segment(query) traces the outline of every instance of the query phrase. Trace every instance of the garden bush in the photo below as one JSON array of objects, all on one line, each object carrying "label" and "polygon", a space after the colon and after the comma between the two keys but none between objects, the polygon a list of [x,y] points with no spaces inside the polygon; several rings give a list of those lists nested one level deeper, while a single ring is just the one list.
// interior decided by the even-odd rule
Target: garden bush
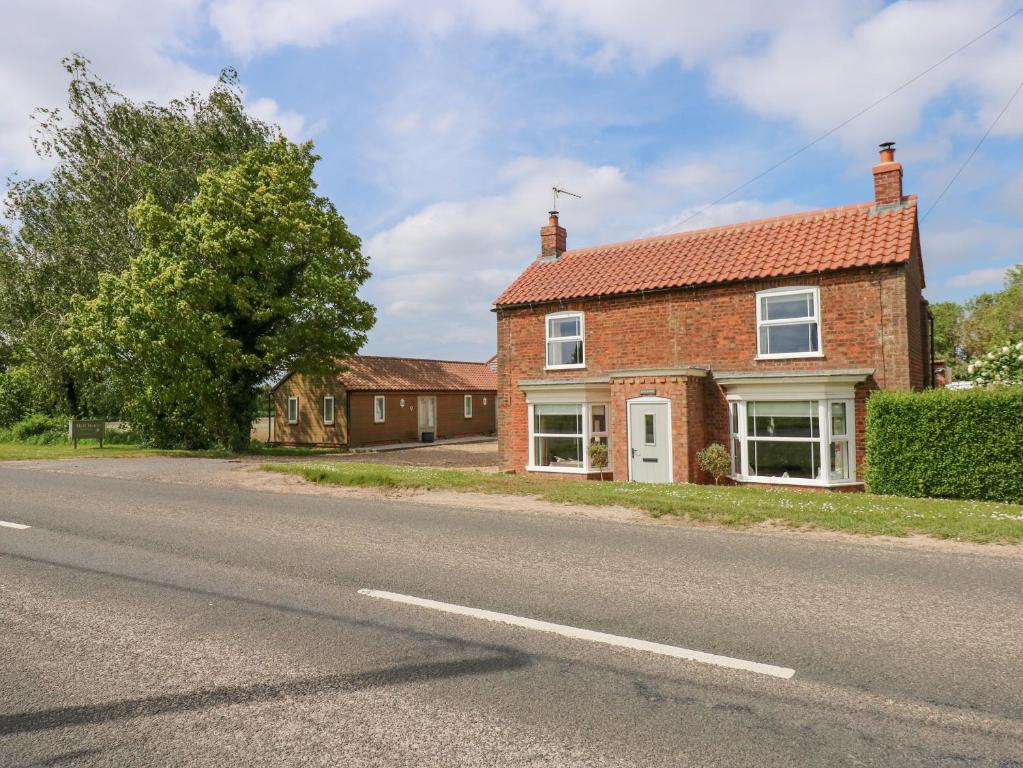
[{"label": "garden bush", "polygon": [[870,492],[890,495],[943,497],[1023,503],[1023,386],[960,391],[936,390],[918,393],[878,392],[870,397],[867,410],[867,482]]},{"label": "garden bush", "polygon": [[67,421],[59,417],[54,417],[38,413],[29,416],[14,424],[8,431],[8,438],[17,441],[38,444],[55,444],[67,441]]}]

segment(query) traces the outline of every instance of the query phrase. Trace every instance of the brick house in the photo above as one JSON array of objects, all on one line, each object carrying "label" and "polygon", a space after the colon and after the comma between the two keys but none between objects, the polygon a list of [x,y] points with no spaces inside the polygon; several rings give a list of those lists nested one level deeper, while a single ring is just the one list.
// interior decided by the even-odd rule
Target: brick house
[{"label": "brick house", "polygon": [[491,435],[495,432],[496,373],[485,363],[370,356],[356,356],[344,362],[343,370],[336,375],[318,377],[290,374],[272,389],[274,407],[273,442],[291,445],[342,446],[355,447],[379,444],[421,441],[425,432],[438,439],[476,435]]},{"label": "brick house", "polygon": [[930,384],[929,325],[915,196],[902,195],[902,170],[890,145],[883,145],[879,164],[873,168],[875,199],[871,202],[570,251],[556,211],[541,232],[541,255],[497,298],[499,462],[507,470],[595,477],[586,448],[593,441],[607,444],[610,460],[603,476],[654,482],[706,482],[695,454],[710,443],[728,445],[735,482],[854,489],[863,485],[865,403],[875,389],[919,390]]}]

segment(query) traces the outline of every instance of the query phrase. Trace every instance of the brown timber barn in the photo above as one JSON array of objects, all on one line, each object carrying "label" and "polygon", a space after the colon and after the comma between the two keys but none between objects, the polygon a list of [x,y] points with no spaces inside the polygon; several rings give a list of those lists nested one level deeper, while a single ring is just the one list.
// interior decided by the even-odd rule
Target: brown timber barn
[{"label": "brown timber barn", "polygon": [[314,377],[291,373],[272,389],[274,407],[273,442],[288,445],[337,446],[355,447],[477,435],[493,435],[496,429],[495,404],[497,384],[495,371],[485,363],[374,356],[356,356],[343,362],[344,370],[337,375]]}]

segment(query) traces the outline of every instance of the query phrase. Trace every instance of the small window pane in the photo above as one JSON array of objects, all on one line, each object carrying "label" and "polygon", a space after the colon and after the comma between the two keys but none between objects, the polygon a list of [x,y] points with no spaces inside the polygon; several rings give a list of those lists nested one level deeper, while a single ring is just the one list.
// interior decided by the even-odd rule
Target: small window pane
[{"label": "small window pane", "polygon": [[582,405],[535,405],[534,410],[534,433],[582,435]]},{"label": "small window pane", "polygon": [[576,340],[572,341],[554,341],[548,342],[548,365],[552,366],[569,365],[577,365],[583,363],[583,344],[581,340]]},{"label": "small window pane", "polygon": [[581,437],[554,437],[536,436],[534,449],[536,462],[538,466],[569,467],[583,467],[582,459],[583,454]]},{"label": "small window pane", "polygon": [[795,319],[813,317],[814,313],[814,307],[813,294],[808,292],[804,294],[776,296],[762,296],[762,320]]},{"label": "small window pane", "polygon": [[741,474],[740,468],[741,458],[740,440],[734,436],[731,442],[732,450],[731,456],[732,462],[732,473],[736,475]]},{"label": "small window pane", "polygon": [[817,479],[820,464],[820,445],[819,441],[807,442],[781,442],[757,440],[749,442],[751,474],[762,477]]},{"label": "small window pane", "polygon": [[464,398],[464,416],[471,419],[473,410],[472,396],[467,394]]},{"label": "small window pane", "polygon": [[796,323],[779,325],[762,326],[760,330],[761,354],[788,354],[811,353],[818,351],[817,323]]},{"label": "small window pane", "polygon": [[606,406],[600,405],[595,405],[591,407],[591,432],[596,433],[606,433],[607,429],[606,412]]},{"label": "small window pane", "polygon": [[581,335],[581,330],[580,319],[577,315],[573,317],[553,318],[549,319],[549,329],[548,334],[550,338],[568,337]]},{"label": "small window pane", "polygon": [[850,476],[849,459],[849,442],[844,440],[832,442],[831,447],[830,476],[833,481],[843,480],[848,480]]},{"label": "small window pane", "polygon": [[793,438],[804,437],[808,438],[820,436],[818,409],[818,401],[776,402],[766,401],[755,401],[747,405],[747,429],[750,437],[788,437]]},{"label": "small window pane", "polygon": [[655,445],[654,416],[653,414],[644,414],[645,430],[645,445]]},{"label": "small window pane", "polygon": [[843,402],[836,402],[831,404],[831,414],[832,436],[845,436],[848,434],[847,429],[847,423],[846,404]]},{"label": "small window pane", "polygon": [[381,422],[385,420],[385,398],[382,396],[378,396],[374,398],[374,421]]},{"label": "small window pane", "polygon": [[298,421],[298,403],[297,398],[292,397],[289,398],[287,403],[288,421],[294,423]]},{"label": "small window pane", "polygon": [[739,430],[738,403],[730,403],[730,414],[729,418],[730,422],[730,433],[734,435],[738,434]]},{"label": "small window pane", "polygon": [[325,397],[323,403],[323,414],[324,422],[329,424],[334,421],[334,397]]}]

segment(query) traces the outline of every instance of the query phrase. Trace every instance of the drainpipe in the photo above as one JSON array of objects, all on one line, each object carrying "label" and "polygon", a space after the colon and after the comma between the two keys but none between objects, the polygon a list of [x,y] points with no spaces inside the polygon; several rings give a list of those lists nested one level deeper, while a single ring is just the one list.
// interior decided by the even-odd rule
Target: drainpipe
[{"label": "drainpipe", "polygon": [[[930,309],[928,309],[929,330],[930,344],[930,358],[929,362],[930,372],[930,384],[931,388],[935,388],[936,383],[936,379],[934,367],[935,353],[935,335],[934,331],[935,327],[934,315]],[[951,379],[951,375],[947,378]]]}]

